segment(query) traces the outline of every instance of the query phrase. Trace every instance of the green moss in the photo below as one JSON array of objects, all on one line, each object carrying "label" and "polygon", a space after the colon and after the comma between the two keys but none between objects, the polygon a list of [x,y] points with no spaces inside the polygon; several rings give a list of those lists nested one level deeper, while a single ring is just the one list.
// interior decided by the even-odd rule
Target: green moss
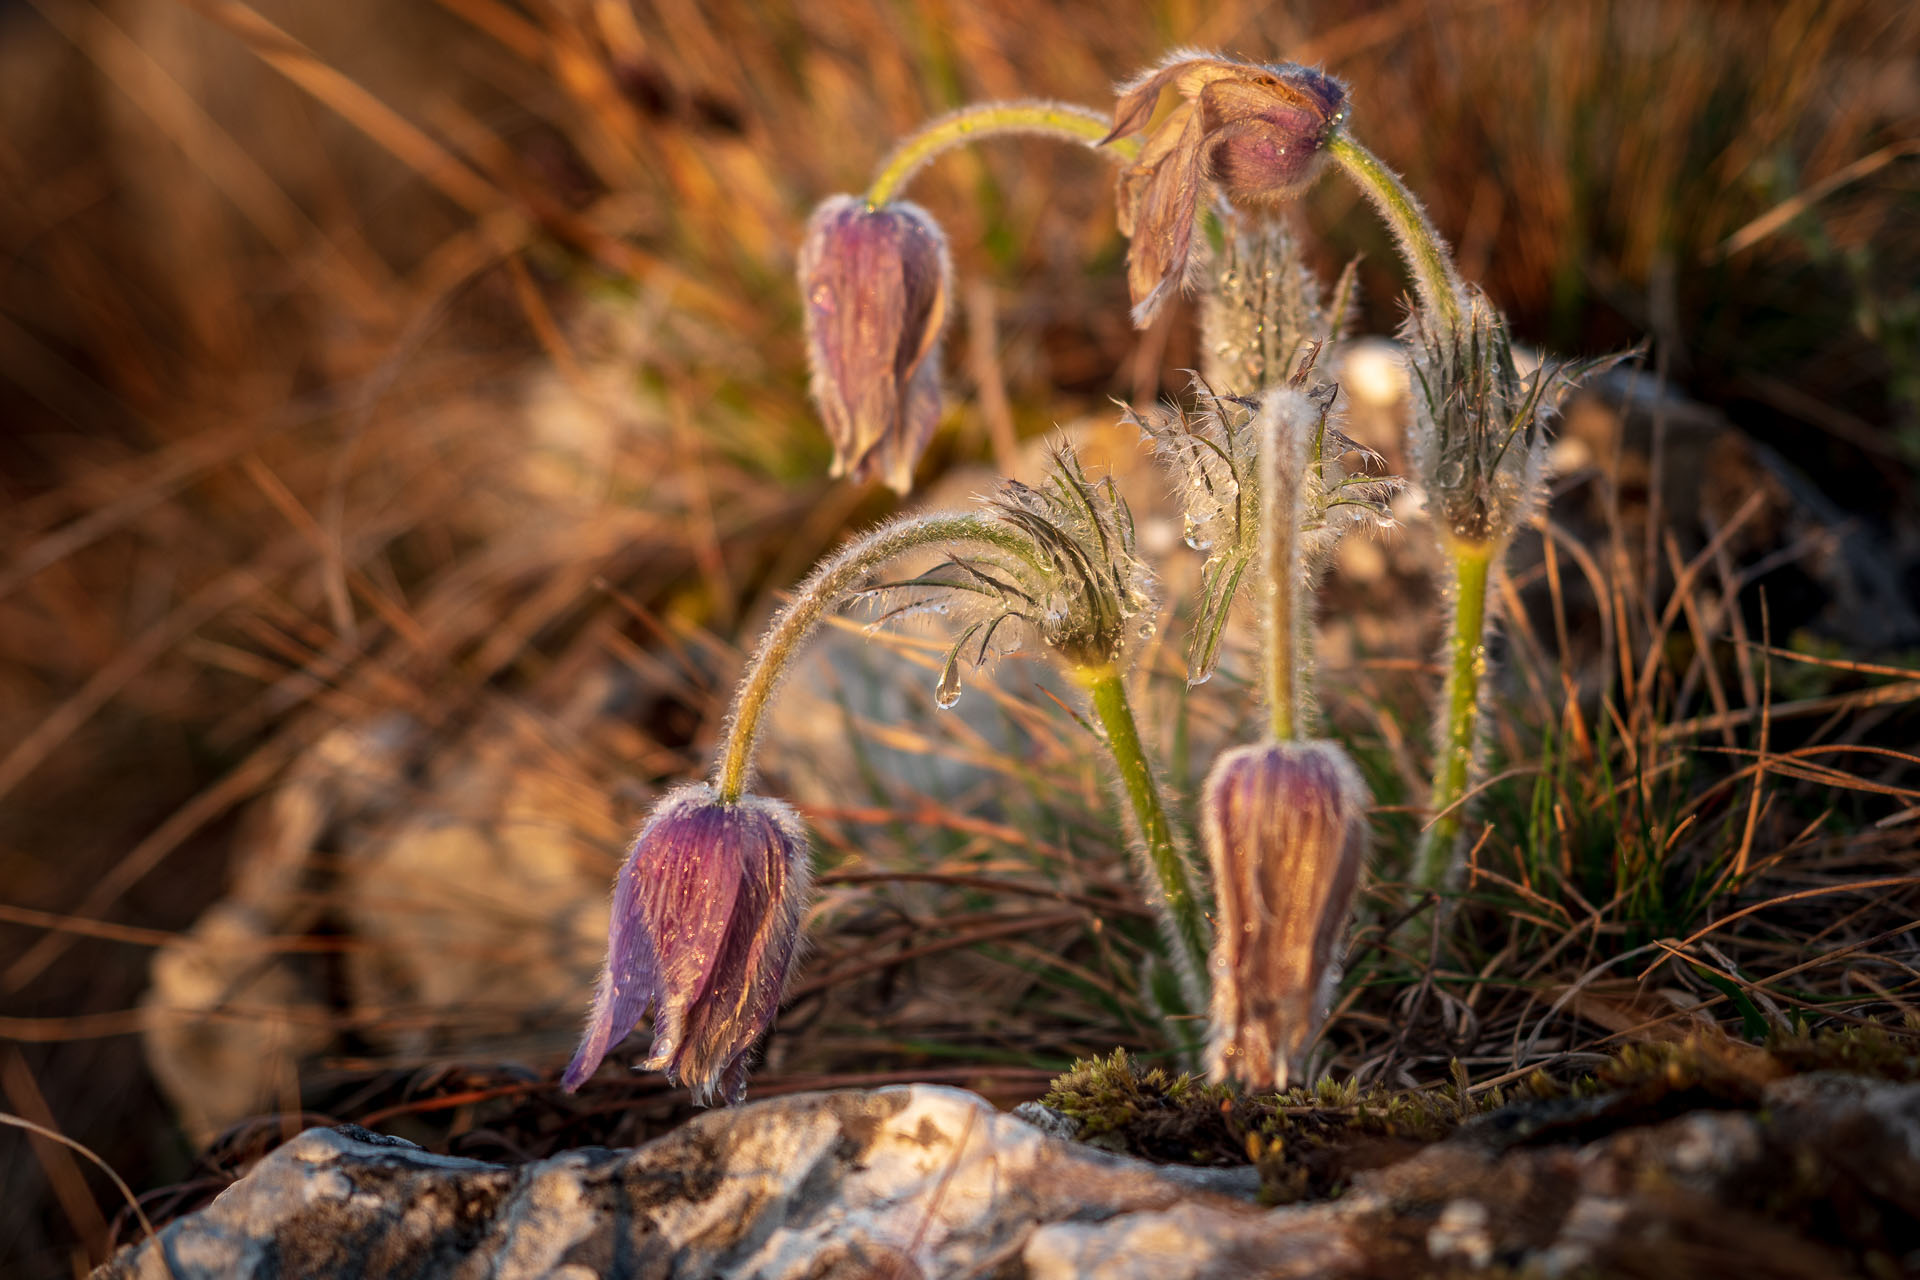
[{"label": "green moss", "polygon": [[1920,1017],[1909,1014],[1902,1027],[1868,1026],[1811,1034],[1802,1029],[1776,1036],[1767,1046],[1769,1054],[1792,1074],[1826,1070],[1844,1071],[1898,1083],[1920,1082]]},{"label": "green moss", "polygon": [[1496,1088],[1473,1093],[1465,1069],[1455,1063],[1445,1084],[1400,1091],[1329,1079],[1276,1094],[1246,1094],[1157,1067],[1144,1068],[1123,1051],[1078,1062],[1055,1082],[1041,1101],[1078,1123],[1081,1138],[1108,1149],[1166,1162],[1218,1166],[1252,1164],[1260,1173],[1264,1200],[1275,1204],[1337,1196],[1358,1172],[1392,1164],[1479,1117],[1490,1117],[1485,1140],[1495,1147],[1589,1141],[1619,1129],[1658,1123],[1693,1110],[1753,1109],[1768,1083],[1808,1071],[1839,1070],[1895,1081],[1920,1081],[1920,1028],[1868,1027],[1836,1032],[1783,1034],[1763,1048],[1718,1036],[1629,1045],[1591,1073],[1567,1078],[1536,1070],[1508,1093]]},{"label": "green moss", "polygon": [[1159,1068],[1142,1068],[1121,1050],[1108,1057],[1083,1060],[1054,1082],[1042,1102],[1076,1121],[1081,1139],[1109,1149],[1152,1159],[1203,1165],[1254,1165],[1261,1174],[1263,1197],[1272,1204],[1336,1195],[1358,1170],[1383,1166],[1451,1133],[1462,1120],[1502,1104],[1498,1092],[1477,1098],[1467,1092],[1464,1073],[1457,1070],[1450,1084],[1429,1090],[1393,1091],[1327,1079],[1278,1094],[1238,1095],[1232,1089]]},{"label": "green moss", "polygon": [[1186,1073],[1174,1074],[1161,1067],[1142,1067],[1120,1049],[1108,1057],[1079,1060],[1068,1073],[1056,1078],[1041,1102],[1077,1122],[1081,1139],[1114,1150],[1170,1162],[1207,1165],[1245,1163],[1247,1158],[1235,1139],[1229,1118],[1235,1101],[1226,1086],[1208,1084]]}]

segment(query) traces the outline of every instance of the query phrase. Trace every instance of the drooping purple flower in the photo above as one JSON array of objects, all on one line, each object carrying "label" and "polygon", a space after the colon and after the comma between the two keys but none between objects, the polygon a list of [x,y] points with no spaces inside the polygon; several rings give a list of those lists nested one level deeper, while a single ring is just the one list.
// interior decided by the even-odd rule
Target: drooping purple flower
[{"label": "drooping purple flower", "polygon": [[936,223],[920,207],[900,201],[871,210],[862,198],[842,195],[823,201],[809,220],[799,258],[798,275],[805,311],[813,394],[836,452],[833,474],[863,480],[878,478],[903,495],[911,490],[913,468],[937,424],[940,411],[939,346],[948,306],[951,270],[945,240]]},{"label": "drooping purple flower", "polygon": [[1287,1087],[1326,1015],[1337,978],[1337,960],[1366,851],[1366,788],[1352,762],[1335,743],[1289,741],[1237,748],[1220,756],[1205,783],[1202,811],[1203,833],[1217,894],[1215,942],[1211,959],[1213,992],[1207,1066],[1214,1080],[1232,1076],[1255,1088]]},{"label": "drooping purple flower", "polygon": [[1162,90],[1172,85],[1182,98],[1147,136],[1138,158],[1118,175],[1119,229],[1129,237],[1128,279],[1135,324],[1144,328],[1174,292],[1184,288],[1196,263],[1193,246],[1194,227],[1202,183],[1211,182],[1236,206],[1259,209],[1293,198],[1310,186],[1322,168],[1326,138],[1344,121],[1347,109],[1345,84],[1319,71],[1293,64],[1258,65],[1184,50],[1120,87],[1109,141],[1147,128]]},{"label": "drooping purple flower", "polygon": [[642,1066],[689,1086],[697,1103],[736,1102],[744,1095],[749,1051],[771,1022],[800,941],[800,920],[811,878],[805,831],[793,809],[779,801],[750,795],[726,804],[708,783],[680,787],[663,798],[635,840],[615,882],[607,965],[598,986],[587,1031],[561,1082],[570,1093],[590,1076],[612,1047],[653,1011],[653,1048]]}]

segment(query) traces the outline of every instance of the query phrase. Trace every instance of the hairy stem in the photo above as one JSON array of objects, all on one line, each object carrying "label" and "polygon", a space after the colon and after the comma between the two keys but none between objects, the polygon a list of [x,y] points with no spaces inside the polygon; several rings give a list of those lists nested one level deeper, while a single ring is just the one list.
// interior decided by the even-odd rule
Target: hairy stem
[{"label": "hairy stem", "polygon": [[1137,819],[1148,862],[1159,888],[1157,903],[1179,952],[1174,963],[1191,1010],[1198,1012],[1209,1007],[1204,988],[1211,944],[1210,928],[1189,883],[1187,865],[1176,846],[1157,785],[1137,729],[1121,674],[1116,667],[1109,665],[1079,672],[1089,692],[1093,711],[1103,729],[1125,793]]},{"label": "hairy stem", "polygon": [[1369,150],[1342,130],[1330,137],[1326,149],[1375,205],[1393,231],[1426,310],[1439,316],[1450,331],[1457,331],[1462,323],[1464,288],[1447,246],[1418,202],[1399,177]]},{"label": "hairy stem", "polygon": [[[877,208],[894,198],[921,168],[944,151],[987,137],[1014,135],[1051,136],[1098,149],[1111,129],[1109,117],[1085,107],[1037,100],[1010,101],[966,106],[926,125],[897,146],[878,171],[867,193],[868,208]],[[1120,139],[1106,147],[1120,160],[1131,160],[1140,147],[1137,139]]]},{"label": "hairy stem", "polygon": [[1302,514],[1301,491],[1307,459],[1307,438],[1280,398],[1291,393],[1270,391],[1260,413],[1261,523],[1265,539],[1265,633],[1264,638],[1265,682],[1272,737],[1274,741],[1290,741],[1301,737],[1301,701],[1299,684],[1303,660],[1302,629],[1305,624],[1304,576],[1299,563],[1299,539]]},{"label": "hairy stem", "polygon": [[1447,675],[1443,690],[1431,806],[1437,816],[1425,834],[1415,866],[1415,883],[1423,889],[1441,889],[1453,873],[1464,816],[1464,798],[1472,781],[1481,683],[1486,669],[1485,635],[1489,574],[1497,549],[1496,545],[1448,541],[1444,544],[1453,569],[1452,612],[1447,641]]},{"label": "hairy stem", "polygon": [[737,803],[745,787],[762,717],[786,668],[826,612],[870,573],[889,560],[913,548],[958,542],[982,543],[1031,561],[1036,553],[1025,536],[983,513],[964,513],[899,518],[872,531],[822,561],[799,588],[794,599],[775,616],[749,664],[736,694],[716,767],[716,789],[722,803]]}]

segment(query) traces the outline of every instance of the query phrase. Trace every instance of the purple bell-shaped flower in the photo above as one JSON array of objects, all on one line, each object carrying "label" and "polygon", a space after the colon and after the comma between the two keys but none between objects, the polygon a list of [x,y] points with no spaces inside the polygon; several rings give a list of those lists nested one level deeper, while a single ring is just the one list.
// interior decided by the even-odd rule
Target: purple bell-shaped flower
[{"label": "purple bell-shaped flower", "polygon": [[653,1011],[653,1045],[642,1068],[661,1071],[690,1088],[697,1103],[737,1102],[744,1096],[749,1052],[771,1022],[800,943],[800,922],[811,879],[805,831],[792,808],[776,800],[749,795],[729,804],[706,782],[679,787],[662,800],[638,835],[617,878],[611,915],[607,967],[599,983],[587,1031],[561,1082],[570,1093],[589,1077],[612,1047]]},{"label": "purple bell-shaped flower", "polygon": [[798,271],[812,373],[812,391],[835,451],[834,473],[858,480],[880,479],[903,495],[912,488],[913,468],[939,421],[939,346],[948,308],[951,270],[945,240],[936,223],[919,207],[902,201],[871,209],[862,198],[842,195],[823,201],[810,218],[800,253]]}]

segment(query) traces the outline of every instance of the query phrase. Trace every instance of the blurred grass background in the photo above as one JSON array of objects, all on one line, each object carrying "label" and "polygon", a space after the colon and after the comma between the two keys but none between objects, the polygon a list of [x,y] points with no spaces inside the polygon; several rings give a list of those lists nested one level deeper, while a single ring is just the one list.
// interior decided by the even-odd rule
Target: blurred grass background
[{"label": "blurred grass background", "polygon": [[[1909,557],[1920,431],[1920,12],[1892,0],[1638,3],[996,3],[373,0],[11,0],[0,17],[0,947],[0,1078],[7,1108],[89,1143],[141,1189],[196,1174],[132,1034],[153,948],[189,927],[238,875],[250,808],[334,730],[401,714],[417,735],[390,785],[410,785],[496,717],[530,721],[580,801],[583,845],[614,845],[656,787],[698,769],[744,633],[814,557],[887,502],[824,481],[828,451],[809,410],[792,261],[804,215],[825,194],[858,189],[896,137],[973,98],[1042,95],[1102,106],[1112,81],[1184,44],[1322,64],[1353,84],[1356,132],[1402,172],[1525,339],[1566,352],[1600,352],[1648,336],[1678,386],[1778,452]],[[1178,389],[1198,356],[1185,310],[1145,335],[1128,329],[1108,173],[1099,158],[1011,141],[946,158],[914,187],[953,242],[963,322],[948,345],[954,404],[924,471],[929,478],[1106,405]],[[1627,679],[1619,725],[1563,724],[1557,704],[1501,748],[1542,768],[1489,803],[1519,835],[1509,871],[1533,894],[1554,849],[1657,862],[1705,832],[1685,812],[1732,769],[1675,761],[1609,815],[1595,766],[1681,708]],[[98,1258],[117,1204],[103,1180],[49,1145],[1,1136],[0,1269],[50,1275]],[[1048,999],[995,1033],[1011,1097],[1075,1053],[1142,1036],[1137,1004],[1098,966],[1048,980]],[[1020,829],[967,833],[935,851],[1096,848],[1107,799],[1078,747],[1056,746],[1073,785],[1034,793]],[[1366,330],[1391,331],[1402,285],[1388,240],[1344,185],[1323,183],[1304,211],[1325,266],[1365,252]],[[921,1065],[974,1041],[832,1040],[795,1055],[814,1074]],[[846,943],[825,942],[803,983],[886,937],[910,951],[929,920],[832,898]],[[1352,1064],[1459,1010],[1446,1002],[1393,1022],[1406,965],[1370,971],[1379,1021],[1349,1020]],[[864,795],[817,819],[832,850],[920,840]],[[1866,880],[1912,856],[1911,824],[1817,854]],[[628,676],[616,716],[563,713],[598,655],[616,652]],[[1581,911],[1539,908],[1541,934],[1488,944],[1481,978],[1574,934]],[[1385,780],[1425,732],[1403,681],[1401,730],[1379,729],[1375,770]],[[1124,919],[1132,892],[1097,856],[1073,891]],[[1723,885],[1710,874],[1690,899],[1607,954],[1686,926]],[[1035,907],[1017,927],[1067,945],[1087,933],[1083,914]],[[1824,666],[1799,697],[1843,695],[1878,676]],[[1018,936],[987,905],[946,947]],[[1831,762],[1783,772],[1816,814]],[[1839,907],[1780,929],[1779,948],[1828,935]],[[1359,692],[1354,723],[1386,722],[1392,689]],[[1563,883],[1602,901],[1631,871],[1583,882],[1570,863]],[[323,953],[336,920],[321,909],[295,941]],[[1895,810],[1914,775],[1880,761]],[[965,824],[960,803],[919,814]],[[563,1052],[567,1016],[542,1031]],[[313,1101],[290,1081],[284,1110]]]}]

